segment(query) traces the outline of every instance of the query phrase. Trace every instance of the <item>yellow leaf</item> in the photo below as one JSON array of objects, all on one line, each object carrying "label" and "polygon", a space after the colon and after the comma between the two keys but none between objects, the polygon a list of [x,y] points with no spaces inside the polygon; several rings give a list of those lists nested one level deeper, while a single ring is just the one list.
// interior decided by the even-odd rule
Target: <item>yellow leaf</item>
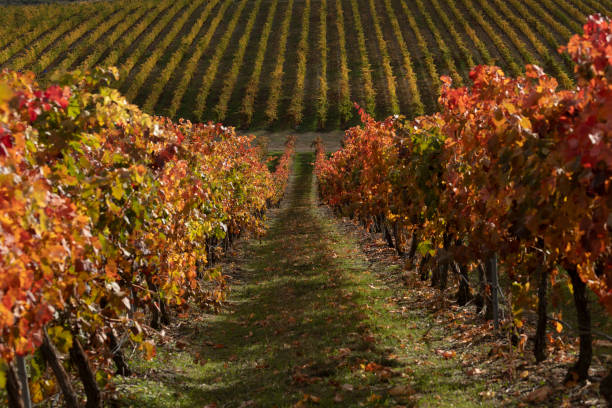
[{"label": "yellow leaf", "polygon": [[531,130],[532,129],[532,125],[530,121],[527,117],[522,116],[519,123],[522,128],[527,130]]},{"label": "yellow leaf", "polygon": [[112,186],[112,194],[115,199],[118,200],[122,199],[124,195],[124,190],[121,184],[122,183],[117,182],[116,184]]},{"label": "yellow leaf", "polygon": [[503,105],[505,107],[509,114],[513,114],[516,112],[516,108],[512,103],[508,102],[504,102]]},{"label": "yellow leaf", "polygon": [[11,99],[13,95],[13,93],[10,87],[5,83],[0,83],[0,103],[5,102]]},{"label": "yellow leaf", "polygon": [[144,352],[145,353],[145,357],[147,360],[151,360],[156,354],[156,349],[154,344],[150,341],[146,341],[142,343],[141,348]]},{"label": "yellow leaf", "polygon": [[561,333],[563,329],[563,325],[559,322],[555,322],[555,328],[558,333]]},{"label": "yellow leaf", "polygon": [[38,403],[42,402],[44,398],[43,396],[43,392],[39,382],[34,382],[30,384],[30,390],[31,398],[33,403]]},{"label": "yellow leaf", "polygon": [[61,326],[55,326],[47,329],[49,336],[56,347],[61,353],[66,354],[72,346],[72,335],[70,331],[65,329]]}]

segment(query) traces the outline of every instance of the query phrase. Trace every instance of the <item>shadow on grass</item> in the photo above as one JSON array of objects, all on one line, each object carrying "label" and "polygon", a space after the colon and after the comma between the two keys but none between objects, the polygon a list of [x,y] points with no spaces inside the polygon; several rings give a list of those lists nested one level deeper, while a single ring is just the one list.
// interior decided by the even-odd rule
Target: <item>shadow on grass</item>
[{"label": "shadow on grass", "polygon": [[[360,273],[368,267],[361,257],[351,256],[355,249],[329,234],[329,221],[316,207],[312,168],[313,154],[299,154],[296,159],[294,174],[285,203],[277,212],[267,233],[261,240],[251,240],[242,251],[242,259],[238,264],[243,284],[234,289],[231,306],[226,313],[194,320],[182,329],[183,340],[195,347],[188,353],[161,349],[159,357],[152,363],[139,363],[147,373],[144,387],[125,401],[127,405],[154,407],[179,406],[199,407],[214,403],[218,406],[290,406],[310,395],[320,398],[319,406],[335,405],[342,398],[342,406],[351,406],[368,399],[378,401],[382,389],[388,387],[376,373],[357,369],[360,365],[375,362],[384,366],[399,365],[398,361],[388,361],[383,350],[376,346],[371,335],[374,329],[363,308],[369,300],[361,299],[357,289],[358,283],[346,278],[351,272]],[[203,365],[196,364],[185,354],[198,355]]]}]

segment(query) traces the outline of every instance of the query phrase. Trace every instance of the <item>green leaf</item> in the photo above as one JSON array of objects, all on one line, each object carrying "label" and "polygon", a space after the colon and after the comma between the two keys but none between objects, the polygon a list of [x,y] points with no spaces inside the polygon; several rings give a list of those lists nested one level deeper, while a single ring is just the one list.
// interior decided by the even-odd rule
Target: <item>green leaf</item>
[{"label": "green leaf", "polygon": [[53,342],[57,348],[61,353],[67,353],[72,346],[72,335],[70,331],[65,329],[60,326],[55,326],[48,329],[48,333]]},{"label": "green leaf", "polygon": [[427,255],[428,253],[431,254],[434,250],[434,248],[432,242],[428,240],[419,243],[417,247],[417,251],[423,256]]},{"label": "green leaf", "polygon": [[112,193],[113,197],[117,200],[121,200],[124,196],[125,192],[121,184],[122,183],[116,182],[112,187]]},{"label": "green leaf", "polygon": [[77,99],[78,98],[72,98],[67,108],[67,114],[70,118],[75,119],[81,112],[81,108]]}]

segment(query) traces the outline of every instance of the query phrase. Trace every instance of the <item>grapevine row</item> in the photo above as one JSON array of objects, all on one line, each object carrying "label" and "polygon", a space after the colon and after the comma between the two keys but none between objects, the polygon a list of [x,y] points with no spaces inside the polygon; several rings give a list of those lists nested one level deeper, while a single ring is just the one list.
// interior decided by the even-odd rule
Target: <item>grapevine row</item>
[{"label": "grapevine row", "polygon": [[179,35],[189,22],[192,15],[203,3],[195,1],[191,3],[173,23],[170,29],[156,45],[156,48],[140,66],[138,72],[130,78],[130,84],[125,93],[127,100],[134,100],[140,91],[142,86],[149,76],[151,72],[157,65],[159,60],[166,52],[173,42],[179,41]]},{"label": "grapevine row", "polygon": [[[235,23],[231,23],[240,3],[224,4],[228,0],[201,1],[197,2],[148,1],[116,3],[96,2],[74,4],[0,7],[10,23],[0,29],[0,66],[19,70],[32,69],[46,82],[71,69],[85,70],[95,66],[119,66],[122,74],[119,88],[149,112],[161,112],[174,116],[179,112],[192,118],[231,118],[246,126],[269,126],[280,121],[310,127],[329,128],[329,113],[337,108],[341,124],[353,117],[353,98],[370,112],[399,112],[399,101],[406,101],[406,115],[417,115],[435,106],[440,70],[450,75],[457,85],[466,80],[467,68],[477,62],[500,65],[514,75],[520,75],[522,62],[540,63],[556,77],[564,88],[572,88],[571,61],[568,55],[550,56],[561,38],[569,38],[572,29],[577,32],[586,12],[609,10],[610,0],[581,0],[575,3],[565,0],[520,1],[440,0],[409,2],[405,0],[327,0],[310,5],[308,23],[307,33],[302,23],[305,17],[293,1],[270,0],[259,5],[273,11],[257,17],[246,31],[251,9],[242,12]],[[339,40],[332,67],[339,73],[330,75],[329,38]],[[263,99],[262,122],[253,124],[259,96]],[[244,70],[250,46],[254,47],[252,66]],[[272,37],[279,52],[271,53]],[[226,59],[235,60],[227,65],[227,72],[222,72]],[[316,69],[307,69],[311,61],[315,63]],[[313,116],[304,124],[305,114]],[[245,86],[237,85],[244,76]],[[312,108],[307,108],[306,101],[312,101]],[[249,40],[256,31],[259,38]],[[212,47],[213,37],[220,42]],[[285,76],[290,71],[291,81]]]},{"label": "grapevine row", "polygon": [[439,77],[435,62],[431,53],[428,45],[420,31],[415,18],[411,10],[408,6],[405,0],[401,0],[401,7],[411,29],[416,39],[418,47],[423,55],[427,72],[429,76],[431,89],[437,89],[440,84]]},{"label": "grapevine row", "polygon": [[345,19],[344,13],[342,5],[342,0],[336,0],[336,8],[337,12],[336,23],[336,28],[338,33],[338,37],[340,56],[340,70],[338,98],[339,104],[338,108],[341,120],[344,123],[348,122],[352,116],[352,111],[353,107],[351,99],[349,72],[346,45],[346,35],[344,23]]},{"label": "grapevine row", "polygon": [[558,4],[554,3],[550,0],[541,0],[543,5],[549,12],[553,13],[557,21],[561,22],[564,26],[569,28],[573,32],[579,32],[581,29],[580,24],[568,18],[566,14],[562,11]]},{"label": "grapevine row", "polygon": [[[28,27],[27,29],[23,28],[24,31],[7,32],[3,34],[2,40],[2,44],[0,47],[0,65],[5,63],[21,50],[23,50],[28,44],[37,39],[46,32],[55,29],[59,23],[50,29],[48,25],[48,19],[44,25],[39,22],[34,28]],[[55,23],[58,18],[49,16],[49,19]]]},{"label": "grapevine row", "polygon": [[455,28],[455,24],[451,22],[448,16],[444,10],[440,6],[438,0],[434,0],[430,2],[439,17],[443,21],[444,25],[449,32],[453,41],[463,56],[465,65],[466,64],[468,68],[474,65],[474,61],[472,55],[470,51],[466,46],[461,36]]},{"label": "grapevine row", "polygon": [[[545,9],[535,0],[526,0],[525,5],[529,7],[529,10],[525,9],[526,13],[530,14],[535,13],[538,21],[541,21],[546,24],[546,27],[550,27],[559,34],[566,40],[569,39],[572,34],[572,31],[562,24],[556,19],[551,16],[546,9]],[[556,41],[553,43],[556,44]]]},{"label": "grapevine row", "polygon": [[106,33],[106,35],[93,46],[90,45],[86,51],[79,56],[79,58],[72,63],[71,68],[75,67],[84,71],[95,66],[102,56],[111,49],[116,50],[119,39],[123,39],[130,35],[130,30],[132,30],[138,22],[143,20],[147,14],[151,13],[153,4],[149,3],[144,6],[138,7],[134,12],[129,15],[118,25],[110,32]]},{"label": "grapevine row", "polygon": [[131,45],[133,45],[137,38],[146,30],[153,31],[151,25],[162,12],[167,12],[173,3],[168,3],[160,2],[152,9],[148,10],[143,20],[139,22],[137,26],[134,27],[122,36],[120,42],[113,45],[112,49],[104,58],[100,63],[103,66],[111,66],[117,64],[120,58]]},{"label": "grapevine row", "polygon": [[491,25],[486,21],[478,10],[476,10],[471,0],[462,0],[465,6],[471,15],[483,29],[491,39],[509,67],[513,75],[519,75],[521,71],[520,67],[515,61],[510,51],[506,46],[504,42],[495,32]]},{"label": "grapevine row", "polygon": [[581,23],[585,20],[585,16],[572,5],[565,0],[556,0],[557,4],[560,5],[563,10],[576,21],[576,22]]},{"label": "grapevine row", "polygon": [[268,48],[268,41],[272,30],[272,26],[278,5],[278,0],[274,0],[270,6],[262,34],[259,41],[257,54],[255,58],[254,66],[244,94],[241,112],[244,116],[244,121],[247,126],[250,125],[254,114],[254,108],[255,100],[259,87],[262,69],[265,55]]},{"label": "grapevine row", "polygon": [[319,45],[321,69],[319,76],[319,84],[316,110],[317,114],[318,126],[324,129],[327,118],[328,104],[329,106],[328,95],[327,70],[328,59],[327,58],[328,51],[327,42],[327,0],[321,0],[321,3],[319,13],[320,22],[319,37]]},{"label": "grapevine row", "polygon": [[[189,6],[187,0],[183,0],[172,4],[169,10],[165,10],[161,13],[161,17],[153,27],[144,31],[144,36],[138,39],[138,43],[136,47],[132,49],[127,58],[121,64],[119,68],[123,76],[119,85],[123,90],[129,82],[128,89],[133,87],[131,78],[134,74],[133,70],[141,58],[148,50],[162,31],[167,29],[172,30],[174,19],[180,18],[180,14],[186,10]],[[190,4],[193,8],[193,3]]]},{"label": "grapevine row", "polygon": [[605,16],[608,12],[603,5],[599,2],[594,1],[590,0],[583,0],[579,3],[582,4],[581,10],[584,12],[588,15],[596,13],[599,13]]},{"label": "grapevine row", "polygon": [[60,57],[80,40],[96,27],[104,23],[107,19],[115,17],[118,14],[122,14],[121,10],[113,9],[107,6],[101,13],[97,13],[95,17],[87,19],[61,37],[56,41],[45,51],[36,56],[36,61],[32,63],[33,69],[37,72],[47,73],[51,66],[55,61],[59,61]]},{"label": "grapevine row", "polygon": [[216,45],[215,49],[215,53],[209,62],[209,65],[205,73],[199,88],[195,101],[194,111],[193,113],[195,117],[201,120],[203,116],[208,96],[219,67],[220,61],[225,52],[236,27],[243,10],[246,6],[247,0],[241,0],[234,13],[229,23],[223,36]]},{"label": "grapevine row", "polygon": [[302,121],[303,117],[303,103],[307,65],[307,61],[309,45],[308,38],[310,22],[311,0],[305,0],[304,7],[302,14],[300,38],[297,48],[297,63],[296,80],[291,94],[292,96],[287,110],[287,114],[291,123],[295,126],[299,125]]},{"label": "grapevine row", "polygon": [[365,107],[368,112],[374,113],[376,108],[376,92],[373,85],[373,82],[371,73],[372,71],[366,46],[366,42],[359,10],[358,5],[356,0],[350,0],[353,15],[354,27],[357,33],[357,39],[360,56],[360,65],[361,79],[363,82],[363,87],[365,98]]},{"label": "grapevine row", "polygon": [[10,61],[12,67],[16,69],[23,69],[34,62],[39,54],[56,40],[70,31],[73,27],[78,26],[79,23],[92,16],[86,13],[86,14],[74,16],[73,18],[64,20],[59,26],[46,34],[34,44],[30,47],[24,50],[21,54],[14,57],[14,59]]},{"label": "grapevine row", "polygon": [[213,109],[216,115],[217,121],[222,121],[226,118],[228,106],[231,96],[236,84],[240,70],[243,65],[244,56],[251,36],[252,31],[261,6],[261,0],[256,0],[253,6],[243,33],[238,43],[238,47],[234,55],[229,72],[226,74],[220,96],[216,106]]},{"label": "grapevine row", "polygon": [[460,74],[459,74],[455,65],[451,51],[445,43],[439,31],[430,16],[421,0],[416,0],[417,8],[418,8],[426,23],[433,35],[437,45],[442,55],[442,58],[448,68],[451,78],[459,85],[463,84],[463,80]]},{"label": "grapevine row", "polygon": [[[551,57],[548,56],[549,53],[547,49],[540,41],[537,37],[531,30],[526,22],[520,17],[516,16],[504,2],[500,0],[494,0],[494,2],[501,11],[530,41],[540,56],[545,61],[552,67],[553,73],[560,81],[561,85],[566,88],[570,88],[573,84],[571,80],[556,61]],[[520,43],[520,39],[517,39],[517,43]],[[508,33],[509,35],[513,35],[513,33]]]},{"label": "grapevine row", "polygon": [[[516,32],[506,20],[505,18],[499,15],[487,1],[478,0],[481,7],[494,23],[500,27],[505,36],[509,38],[511,43],[515,46],[521,56],[526,63],[533,64],[538,62],[536,58],[531,54],[523,42],[518,36]],[[531,38],[534,38],[532,34]],[[528,33],[526,33],[529,37]]]},{"label": "grapevine row", "polygon": [[[468,22],[462,12],[460,12],[455,3],[455,0],[448,0],[447,3],[448,6],[451,10],[455,19],[460,23],[470,39],[474,45],[478,50],[483,59],[486,64],[492,64],[493,60],[488,50],[476,32]],[[441,9],[438,0],[433,0],[432,3],[437,10]]]},{"label": "grapevine row", "polygon": [[385,5],[388,17],[389,17],[394,34],[398,42],[402,56],[403,66],[406,73],[411,102],[409,113],[415,116],[420,115],[424,113],[424,108],[418,87],[416,75],[413,68],[413,65],[408,48],[396,16],[391,4],[391,0],[385,0]]},{"label": "grapevine row", "polygon": [[372,18],[377,42],[380,50],[382,67],[386,78],[386,88],[389,95],[390,111],[395,114],[399,113],[399,101],[397,95],[395,78],[392,70],[391,63],[387,47],[380,24],[374,0],[369,0],[370,11]]},{"label": "grapevine row", "polygon": [[143,110],[152,113],[166,85],[182,60],[185,53],[192,45],[204,24],[207,20],[210,14],[220,0],[211,0],[192,26],[190,31],[185,37],[180,40],[181,44],[174,52],[163,66],[162,70],[148,90],[148,93],[145,97],[145,101],[143,105]]},{"label": "grapevine row", "polygon": [[55,61],[48,67],[50,72],[47,76],[52,77],[60,73],[67,71],[74,62],[77,61],[78,57],[83,54],[89,49],[89,43],[100,43],[100,38],[105,34],[109,34],[110,29],[116,29],[116,25],[129,20],[129,17],[135,15],[134,11],[140,7],[136,6],[131,8],[129,7],[122,8],[119,12],[113,15],[109,18],[99,23],[94,21],[94,24],[88,27],[86,32],[82,33],[82,37],[76,38],[74,42],[68,45],[69,52],[59,54]]},{"label": "grapevine row", "polygon": [[174,88],[170,105],[168,109],[168,115],[173,118],[179,110],[185,94],[199,63],[202,56],[207,49],[218,26],[224,17],[226,11],[230,5],[230,1],[223,0],[222,6],[218,11],[215,17],[211,22],[209,27],[203,38],[199,40],[195,49],[190,55],[189,59],[181,72],[176,72],[178,84]]},{"label": "grapevine row", "polygon": [[10,8],[4,11],[6,15],[6,21],[14,22],[14,26],[7,24],[0,29],[0,63],[4,63],[15,54],[22,50],[28,45],[41,38],[45,34],[54,30],[64,21],[62,14],[64,10],[60,7],[54,8],[45,7],[40,9],[33,8],[29,8],[18,14],[18,8]]},{"label": "grapevine row", "polygon": [[[612,62],[607,56],[612,42],[612,20],[592,15],[584,26],[584,35],[574,35],[563,50],[568,52],[575,64],[576,86],[568,90],[559,90],[555,79],[546,75],[537,66],[527,65],[523,76],[508,77],[496,66],[476,66],[470,73],[471,87],[453,88],[451,78],[442,77],[440,112],[405,122],[395,116],[378,123],[362,110],[362,125],[348,130],[340,150],[327,157],[321,143],[317,147],[315,167],[322,199],[340,214],[352,216],[370,230],[382,233],[387,242],[411,263],[421,254],[415,277],[430,281],[446,297],[451,274],[456,275],[459,291],[452,295],[460,306],[475,305],[492,322],[493,334],[526,336],[526,325],[531,321],[523,310],[531,306],[531,295],[537,298],[534,357],[538,363],[544,360],[549,347],[548,286],[564,277],[574,298],[580,344],[577,361],[569,368],[564,383],[569,385],[588,380],[593,337],[587,290],[591,289],[608,313],[612,316],[612,269],[609,264],[612,241],[608,221],[612,206],[610,178],[612,174],[612,122],[608,112],[612,99],[609,74]],[[512,297],[506,296],[502,305],[499,296],[512,290]],[[602,387],[612,381],[611,372],[601,383]],[[478,274],[479,284],[474,285],[470,276]],[[501,307],[507,312],[502,318]]]},{"label": "grapevine row", "polygon": [[289,0],[286,9],[280,29],[280,38],[278,48],[278,55],[274,69],[270,77],[270,90],[266,105],[265,115],[269,123],[273,122],[278,119],[278,104],[281,96],[284,73],[287,45],[290,25],[294,4],[294,0]]},{"label": "grapevine row", "polygon": [[[553,19],[542,9],[537,5],[533,3],[533,0],[529,0],[528,4],[538,15],[538,19],[518,0],[510,0],[511,4],[530,25],[534,26],[539,33],[544,37],[551,47],[556,47],[556,40],[548,27],[552,25],[564,38],[569,38],[571,34],[568,30]],[[562,57],[567,67],[574,66],[568,54],[563,54]],[[546,26],[540,22],[540,19],[544,20],[549,25]],[[544,51],[539,51],[540,53],[547,52],[544,48]]]},{"label": "grapevine row", "polygon": [[[264,153],[252,144],[253,136],[239,136],[230,128],[173,121],[143,113],[106,84],[117,79],[115,71],[98,70],[84,76],[73,76],[67,86],[38,87],[33,76],[9,71],[0,74],[0,86],[5,90],[0,96],[0,163],[6,176],[0,182],[4,200],[0,201],[0,223],[3,230],[0,290],[3,296],[0,308],[0,363],[10,404],[22,400],[24,386],[33,390],[33,402],[41,405],[52,398],[64,406],[79,407],[80,399],[73,388],[71,370],[81,379],[88,406],[99,406],[111,396],[98,386],[98,378],[131,374],[122,350],[128,346],[151,359],[155,354],[154,336],[162,322],[169,323],[175,313],[185,311],[189,300],[205,307],[215,307],[225,296],[225,280],[213,265],[219,253],[243,233],[259,234],[264,227],[264,211],[282,198],[291,167],[293,140],[289,140],[274,172],[269,171]],[[33,354],[30,376],[19,384],[15,366]],[[53,370],[36,371],[42,362]],[[56,387],[63,393],[61,401],[55,393]]]}]

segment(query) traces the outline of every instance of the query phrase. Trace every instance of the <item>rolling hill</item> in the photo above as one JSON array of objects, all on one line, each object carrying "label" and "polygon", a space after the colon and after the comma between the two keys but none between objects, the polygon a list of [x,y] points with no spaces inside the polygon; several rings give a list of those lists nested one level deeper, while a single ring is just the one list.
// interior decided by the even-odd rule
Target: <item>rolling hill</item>
[{"label": "rolling hill", "polygon": [[557,52],[558,46],[565,43],[572,33],[579,32],[587,15],[597,12],[610,15],[612,0],[184,0],[126,1],[90,2],[0,6],[5,23],[0,28],[0,68],[35,71],[42,82],[58,78],[66,70],[85,69],[98,65],[120,67],[121,79],[117,86],[130,100],[152,113],[201,121],[219,121],[245,129],[268,128],[296,128],[300,130],[339,129],[356,122],[355,101],[379,118],[397,113],[413,116],[434,111],[441,74],[450,76],[456,84],[468,84],[470,68],[477,64],[496,64],[510,74],[521,74],[525,64],[538,64],[559,80],[561,86],[570,87],[573,82],[570,60]]}]

